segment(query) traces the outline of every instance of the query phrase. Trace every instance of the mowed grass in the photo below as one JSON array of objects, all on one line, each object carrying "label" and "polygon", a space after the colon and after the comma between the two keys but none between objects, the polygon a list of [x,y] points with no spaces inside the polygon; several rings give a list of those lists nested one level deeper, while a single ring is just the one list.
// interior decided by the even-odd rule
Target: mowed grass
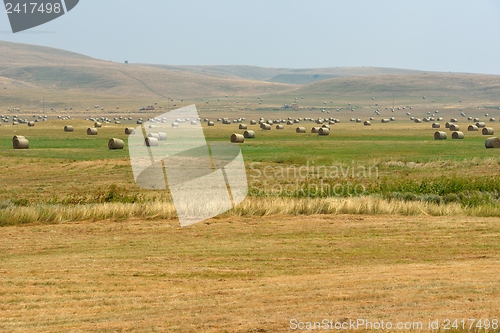
[{"label": "mowed grass", "polygon": [[219,218],[181,229],[175,220],[148,221],[135,219],[119,222],[76,223],[42,226],[1,228],[0,266],[0,330],[7,332],[290,332],[290,320],[313,322],[325,319],[342,322],[359,319],[390,322],[422,322],[426,333],[428,320],[439,320],[441,324],[446,319],[498,319],[500,306],[498,267],[500,248],[498,244],[499,225],[496,218],[369,216],[350,215],[332,216],[319,215],[288,217],[274,215],[266,217]]},{"label": "mowed grass", "polygon": [[[251,195],[268,195],[271,186],[295,183],[308,184],[326,181],[331,185],[360,184],[365,188],[364,195],[382,195],[384,199],[425,200],[440,203],[441,197],[422,197],[421,195],[444,195],[451,190],[441,190],[443,176],[462,183],[457,197],[453,197],[451,202],[460,202],[475,206],[497,203],[499,189],[481,185],[500,171],[500,158],[497,150],[484,148],[485,137],[478,132],[467,132],[464,140],[435,141],[430,123],[415,124],[400,113],[394,122],[383,124],[377,118],[370,127],[348,121],[353,113],[346,111],[329,114],[319,110],[301,111],[267,111],[257,110],[226,114],[232,118],[245,117],[249,129],[256,132],[256,139],[247,139],[241,147],[246,165]],[[78,113],[75,119],[63,121],[51,117],[49,121],[36,123],[35,127],[4,125],[0,127],[0,158],[2,165],[1,179],[4,186],[0,192],[2,207],[12,209],[18,206],[85,204],[113,202],[134,203],[148,203],[166,200],[171,203],[168,192],[142,190],[135,185],[128,156],[127,137],[124,133],[124,127],[136,127],[135,120],[119,124],[104,124],[97,136],[86,136],[86,129],[93,126],[93,122],[84,120]],[[266,119],[277,119],[337,116],[342,122],[331,126],[330,135],[325,137],[310,133],[310,129],[318,124],[302,121],[298,124],[286,125],[284,130],[263,131],[256,125],[249,125],[251,119],[256,119],[267,114]],[[223,125],[219,122],[212,128],[202,122],[207,142],[228,141],[231,133],[242,133],[237,124]],[[314,168],[322,167],[346,170],[370,170],[365,176],[350,172],[333,179],[321,174]],[[13,150],[11,140],[13,135],[25,135],[30,141],[30,150]],[[307,167],[307,174],[291,179],[289,175],[273,177],[281,170],[296,170],[301,167]],[[107,140],[114,137],[125,140],[125,149],[112,151],[107,148]],[[200,111],[202,118],[216,119],[225,115],[223,111]],[[497,208],[481,210],[481,215],[496,215]],[[373,113],[363,110],[356,115],[366,120]],[[36,219],[39,209],[35,209],[23,223]],[[297,126],[304,126],[308,131],[304,134],[294,133]],[[426,115],[428,108],[411,111],[418,116]],[[64,125],[73,125],[75,130],[69,134],[63,131]],[[410,190],[404,192],[405,182],[416,182]],[[445,110],[442,117],[452,117],[456,111]],[[436,190],[420,190],[428,183],[432,183]],[[462,117],[458,122],[463,129],[468,123]],[[6,215],[1,222],[5,224],[14,215]],[[126,208],[122,211],[137,211],[136,207]],[[341,197],[352,194],[342,192]],[[85,214],[79,219],[84,219],[89,215]],[[481,111],[475,111],[478,118]],[[116,216],[130,216],[121,213]]]}]

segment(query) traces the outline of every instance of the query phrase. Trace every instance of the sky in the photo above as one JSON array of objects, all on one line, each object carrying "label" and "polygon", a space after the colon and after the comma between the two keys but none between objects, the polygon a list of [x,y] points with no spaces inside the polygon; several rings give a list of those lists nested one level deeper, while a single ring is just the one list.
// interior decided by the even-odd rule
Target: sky
[{"label": "sky", "polygon": [[87,55],[95,58],[120,62],[180,65],[250,65],[266,67],[303,68],[373,66],[448,72],[468,72],[500,75],[500,0],[494,0],[244,0],[81,0],[77,6],[62,17],[27,31],[13,34],[6,13],[0,13],[0,40],[54,47]]}]

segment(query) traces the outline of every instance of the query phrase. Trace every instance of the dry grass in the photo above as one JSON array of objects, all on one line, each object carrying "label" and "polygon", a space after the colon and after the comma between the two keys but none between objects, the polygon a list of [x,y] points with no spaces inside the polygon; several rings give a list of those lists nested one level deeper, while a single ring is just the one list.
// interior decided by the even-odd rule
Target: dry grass
[{"label": "dry grass", "polygon": [[[366,215],[434,216],[500,216],[500,208],[496,206],[483,206],[468,208],[456,203],[442,204],[437,204],[430,202],[389,200],[372,196],[350,198],[313,198],[249,197],[234,209],[223,214],[224,217],[259,217],[272,215],[291,216],[307,216],[316,214],[333,215],[351,214]],[[154,219],[172,219],[176,218],[175,208],[172,202],[155,201],[143,203],[119,203],[82,204],[72,205],[60,204],[56,205],[42,204],[26,207],[7,205],[0,210],[0,226],[28,224],[55,224],[76,221],[93,221],[112,220],[117,221],[131,218]]]},{"label": "dry grass", "polygon": [[274,215],[266,217],[234,217],[220,218],[182,229],[173,221],[128,220],[121,222],[76,223],[42,226],[1,228],[0,266],[0,331],[8,332],[288,332],[291,318],[303,321],[365,319],[391,321],[424,321],[449,318],[498,318],[500,306],[498,268],[500,257],[498,219],[461,217],[332,215],[284,217]]}]

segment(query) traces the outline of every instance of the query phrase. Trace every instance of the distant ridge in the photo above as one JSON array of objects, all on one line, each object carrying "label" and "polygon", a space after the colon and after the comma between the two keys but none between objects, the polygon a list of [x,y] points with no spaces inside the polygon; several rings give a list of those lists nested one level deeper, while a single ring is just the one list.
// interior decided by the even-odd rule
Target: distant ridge
[{"label": "distant ridge", "polygon": [[157,99],[165,100],[169,98],[194,100],[201,97],[246,96],[272,96],[281,101],[284,95],[309,95],[328,100],[340,96],[390,96],[393,92],[399,96],[421,97],[426,95],[439,96],[468,96],[473,99],[500,102],[500,76],[458,73],[454,74],[390,68],[360,67],[313,68],[305,69],[272,68],[238,65],[216,66],[185,66],[116,63],[97,59],[76,53],[47,47],[0,41],[0,83],[6,92],[0,95],[0,103],[7,105],[38,105],[43,96],[52,96],[53,103],[65,104],[67,100],[80,101],[94,98],[108,98],[115,101],[126,100],[152,101]]}]

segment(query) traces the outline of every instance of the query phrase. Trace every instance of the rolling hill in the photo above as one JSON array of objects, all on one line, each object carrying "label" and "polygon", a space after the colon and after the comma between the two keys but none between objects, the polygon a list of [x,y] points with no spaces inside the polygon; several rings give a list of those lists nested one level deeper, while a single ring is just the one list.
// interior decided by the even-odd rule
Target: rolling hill
[{"label": "rolling hill", "polygon": [[0,107],[38,107],[43,98],[49,106],[60,107],[68,104],[84,106],[94,101],[140,105],[154,100],[181,99],[214,98],[226,96],[267,96],[266,100],[273,100],[273,106],[283,101],[283,96],[302,95],[313,96],[316,100],[358,97],[364,99],[374,96],[388,98],[393,94],[414,100],[423,96],[435,96],[453,100],[464,98],[498,104],[500,100],[500,76],[489,75],[440,73],[388,68],[362,67],[349,68],[343,67],[303,69],[271,68],[238,65],[220,66],[182,66],[118,63],[96,59],[83,55],[53,48],[0,41]]}]

